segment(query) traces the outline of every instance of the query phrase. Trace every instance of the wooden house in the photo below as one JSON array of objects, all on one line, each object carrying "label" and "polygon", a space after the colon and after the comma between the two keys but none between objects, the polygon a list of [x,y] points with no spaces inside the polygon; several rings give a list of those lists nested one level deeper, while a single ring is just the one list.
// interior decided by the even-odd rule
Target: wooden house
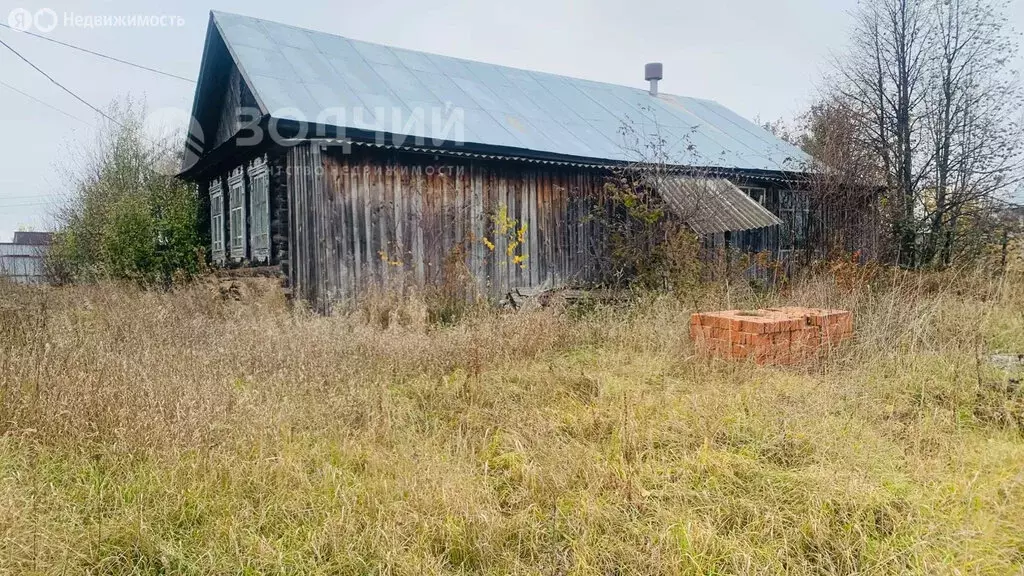
[{"label": "wooden house", "polygon": [[695,230],[711,239],[730,236],[733,244],[752,250],[783,252],[797,247],[808,206],[800,187],[808,158],[799,150],[714,101],[658,93],[661,65],[648,65],[645,88],[624,87],[395,48],[216,11],[210,18],[182,176],[199,184],[212,262],[219,266],[275,267],[289,282],[294,295],[325,311],[333,302],[354,297],[371,288],[440,283],[458,272],[472,277],[483,293],[497,297],[514,288],[548,288],[594,280],[604,241],[591,213],[608,176],[627,165],[655,163],[644,152],[654,150],[657,165],[671,168],[671,177],[658,190],[673,207],[686,208],[697,187],[710,191],[703,217],[690,222]]}]

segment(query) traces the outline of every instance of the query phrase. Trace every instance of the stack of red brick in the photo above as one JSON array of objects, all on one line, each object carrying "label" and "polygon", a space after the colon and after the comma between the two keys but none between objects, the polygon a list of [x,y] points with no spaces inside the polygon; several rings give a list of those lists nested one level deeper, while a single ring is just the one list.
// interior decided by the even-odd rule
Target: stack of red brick
[{"label": "stack of red brick", "polygon": [[699,351],[727,359],[752,359],[759,364],[793,364],[809,359],[851,337],[853,330],[852,313],[848,311],[790,307],[748,311],[736,310],[693,314],[691,320],[691,335]]}]

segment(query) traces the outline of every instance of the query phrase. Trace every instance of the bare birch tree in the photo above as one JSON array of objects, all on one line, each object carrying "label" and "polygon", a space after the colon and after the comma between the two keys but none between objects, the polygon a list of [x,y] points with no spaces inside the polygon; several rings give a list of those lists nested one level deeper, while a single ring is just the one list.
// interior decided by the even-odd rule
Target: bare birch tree
[{"label": "bare birch tree", "polygon": [[916,262],[916,239],[915,212],[920,185],[931,165],[931,154],[926,142],[923,126],[927,56],[931,32],[928,10],[923,0],[868,0],[857,10],[851,48],[838,67],[840,82],[836,89],[855,114],[853,118],[866,143],[878,159],[888,194],[886,206],[892,233],[894,257],[899,263],[913,266]]},{"label": "bare birch tree", "polygon": [[963,218],[991,208],[991,201],[1015,182],[1014,172],[1019,166],[1021,126],[1014,116],[1019,113],[1020,101],[1016,75],[1007,66],[1018,49],[1002,15],[1007,7],[1004,1],[972,0],[945,0],[934,4],[935,57],[929,72],[927,109],[931,141],[934,148],[934,172],[930,178],[931,198],[926,196],[921,207],[928,232],[922,251],[922,262],[948,266],[957,247]]},{"label": "bare birch tree", "polygon": [[867,0],[858,7],[850,50],[837,62],[838,81],[828,98],[837,100],[850,114],[857,141],[874,156],[886,191],[884,206],[892,241],[889,250],[891,259],[904,266],[949,265],[969,222],[977,222],[993,199],[1015,183],[1021,167],[1020,89],[1017,77],[1009,67],[1018,46],[1006,20],[1006,0]]}]

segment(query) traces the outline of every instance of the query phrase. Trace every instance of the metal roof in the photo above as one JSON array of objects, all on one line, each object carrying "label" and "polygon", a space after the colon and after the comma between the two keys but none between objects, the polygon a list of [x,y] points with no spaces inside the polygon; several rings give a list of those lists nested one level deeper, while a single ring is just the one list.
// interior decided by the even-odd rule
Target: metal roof
[{"label": "metal roof", "polygon": [[673,175],[666,175],[654,185],[671,210],[684,219],[695,232],[702,235],[733,231],[742,231],[780,225],[782,221],[728,180],[717,178],[702,178]]},{"label": "metal roof", "polygon": [[20,244],[40,246],[47,246],[51,244],[53,239],[53,233],[49,232],[17,231],[14,233],[13,240],[13,244]]},{"label": "metal roof", "polygon": [[[453,110],[462,110],[464,144],[516,152],[516,156],[551,154],[616,162],[644,161],[627,140],[663,140],[666,163],[677,165],[776,171],[802,171],[808,159],[802,151],[715,102],[666,94],[650,95],[646,90],[560,76],[385,46],[233,14],[214,11],[211,18],[265,114],[281,119],[298,119],[339,128],[421,138],[428,142],[452,142],[450,126],[432,119],[435,110],[448,120]],[[345,109],[345,117],[321,115],[325,109]],[[409,122],[417,110],[426,113],[424,123]],[[634,136],[626,140],[621,132],[626,125]]]}]

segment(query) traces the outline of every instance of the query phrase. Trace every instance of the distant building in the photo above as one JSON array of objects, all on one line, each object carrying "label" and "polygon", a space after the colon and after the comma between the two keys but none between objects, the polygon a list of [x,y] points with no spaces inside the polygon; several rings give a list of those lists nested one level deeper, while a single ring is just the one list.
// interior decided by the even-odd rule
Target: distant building
[{"label": "distant building", "polygon": [[39,284],[45,282],[44,259],[47,251],[52,241],[52,233],[44,232],[15,232],[12,243],[0,243],[0,277],[26,284]]}]

